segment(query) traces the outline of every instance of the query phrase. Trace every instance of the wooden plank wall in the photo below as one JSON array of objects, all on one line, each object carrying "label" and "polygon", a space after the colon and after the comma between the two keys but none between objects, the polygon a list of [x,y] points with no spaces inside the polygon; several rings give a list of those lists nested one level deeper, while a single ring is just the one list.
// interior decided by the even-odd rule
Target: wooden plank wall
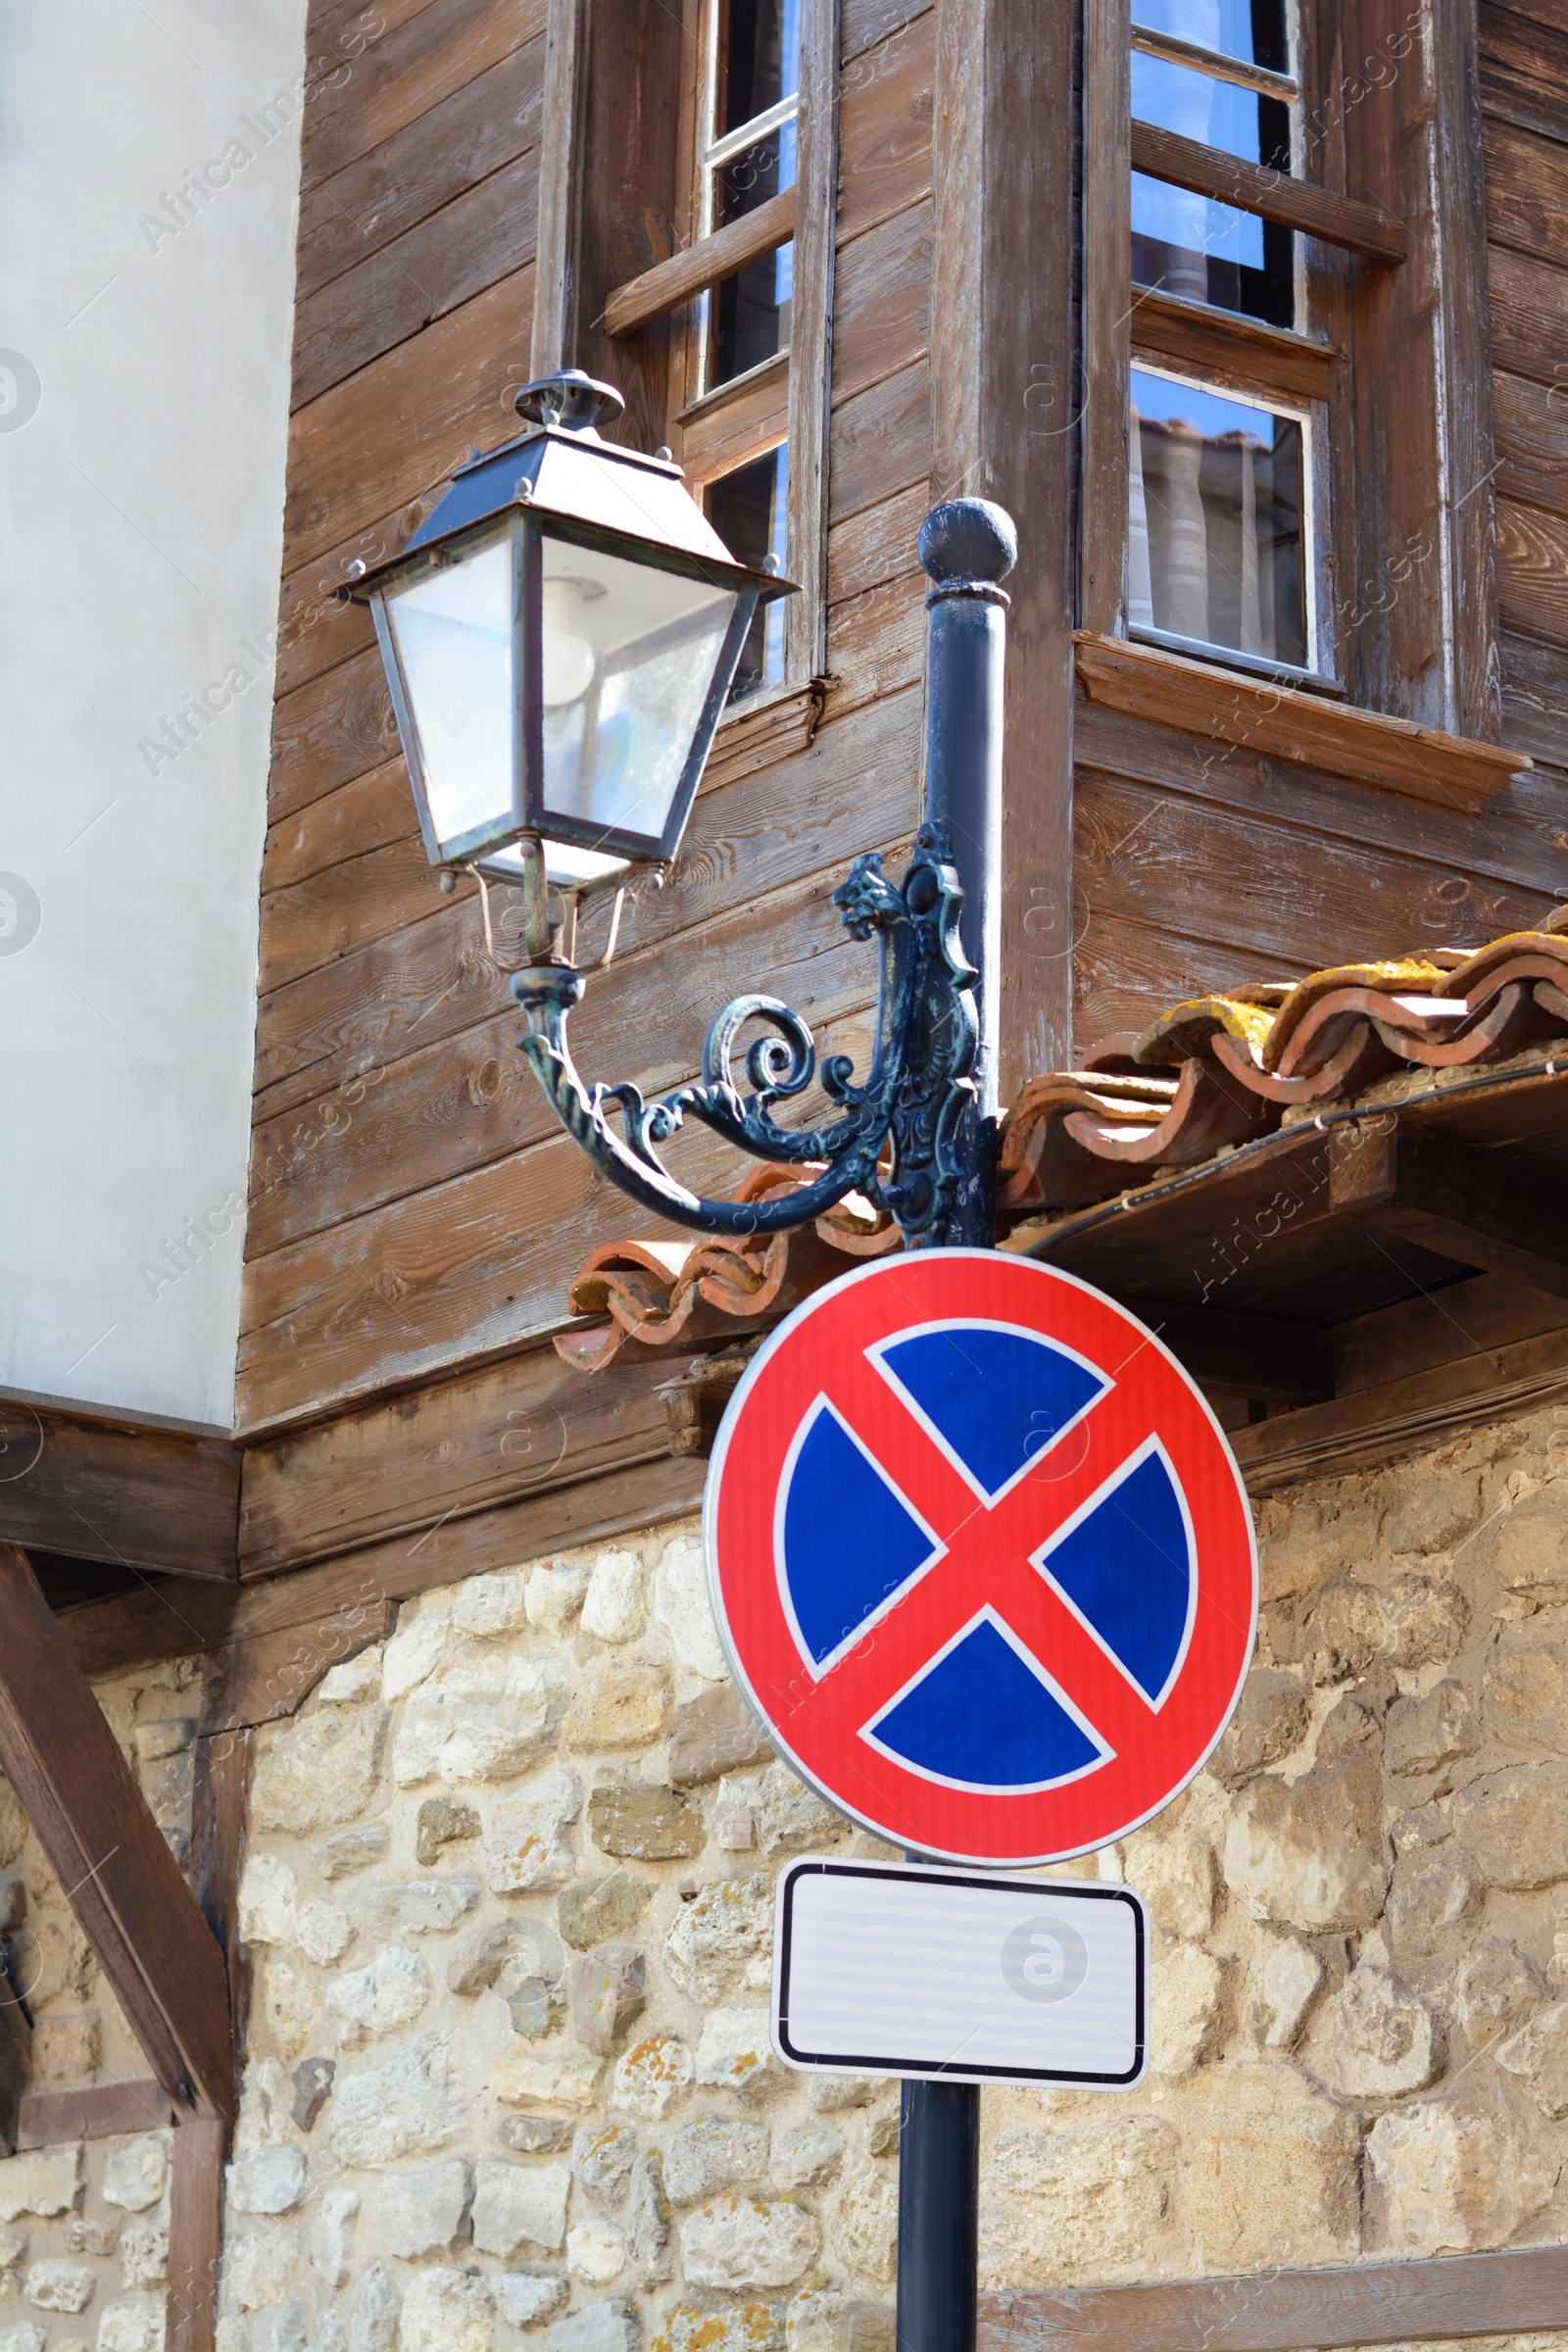
[{"label": "wooden plank wall", "polygon": [[1076,727],[1075,1012],[1078,1043],[1141,1025],[1172,1001],[1240,980],[1287,978],[1343,958],[1482,942],[1568,898],[1568,8],[1559,0],[1497,6],[1482,0],[1480,14],[1497,469],[1495,476],[1503,740],[1538,762],[1477,820],[1282,764],[1238,748],[1202,744],[1079,705]]},{"label": "wooden plank wall", "polygon": [[[469,447],[495,446],[516,428],[509,394],[528,376],[545,0],[431,0],[382,14],[386,27],[307,119],[278,689],[262,918],[254,1155],[237,1421],[248,1432],[518,1344],[562,1318],[566,1281],[590,1246],[647,1226],[561,1135],[514,1047],[517,1015],[484,954],[474,900],[442,898],[424,862],[367,618],[327,599],[350,563],[399,546]],[[840,243],[830,475],[830,693],[824,723],[808,751],[706,793],[672,885],[629,913],[627,950],[578,1014],[573,1037],[586,1072],[662,1089],[694,1073],[707,1017],[761,972],[837,1042],[854,1043],[875,991],[874,955],[843,944],[828,895],[854,854],[879,845],[902,854],[916,820],[921,597],[912,549],[930,467],[928,316],[932,17],[898,0],[844,0]],[[707,1185],[723,1180],[723,1156],[699,1138],[676,1160]],[[316,0],[312,42],[333,9]]]}]

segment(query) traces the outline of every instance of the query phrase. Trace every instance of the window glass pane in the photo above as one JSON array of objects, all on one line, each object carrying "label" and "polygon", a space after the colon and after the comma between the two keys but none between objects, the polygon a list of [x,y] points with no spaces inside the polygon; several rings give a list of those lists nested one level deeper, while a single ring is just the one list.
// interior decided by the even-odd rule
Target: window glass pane
[{"label": "window glass pane", "polygon": [[720,138],[797,92],[800,0],[724,0],[719,19],[719,44],[712,136]]},{"label": "window glass pane", "polygon": [[[1295,325],[1294,239],[1291,231],[1213,200],[1135,172],[1132,181],[1133,273],[1135,280],[1187,298],[1206,301],[1283,325]],[[1290,120],[1284,104],[1161,59],[1136,53],[1131,57],[1133,117],[1250,162],[1288,172],[1290,166]]]},{"label": "window glass pane", "polygon": [[1279,72],[1291,72],[1284,0],[1133,0],[1132,21],[1137,25],[1180,38],[1242,61]]},{"label": "window glass pane", "polygon": [[1129,613],[1131,623],[1300,666],[1307,662],[1302,505],[1304,428],[1299,421],[1242,400],[1134,368],[1131,375]]},{"label": "window glass pane", "polygon": [[[737,561],[759,570],[770,553],[784,565],[786,551],[788,452],[786,444],[712,483],[706,496],[710,522]],[[759,609],[742,652],[730,696],[732,701],[764,685],[783,683],[785,649],[785,604],[782,598]]]},{"label": "window glass pane", "polygon": [[717,284],[709,297],[710,354],[706,384],[711,390],[788,349],[791,333],[793,275],[793,244],[786,244]]}]

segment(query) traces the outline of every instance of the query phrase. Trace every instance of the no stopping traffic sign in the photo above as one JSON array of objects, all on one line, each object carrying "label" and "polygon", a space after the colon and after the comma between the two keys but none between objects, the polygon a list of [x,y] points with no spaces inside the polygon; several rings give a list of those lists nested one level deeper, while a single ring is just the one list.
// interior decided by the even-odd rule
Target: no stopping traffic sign
[{"label": "no stopping traffic sign", "polygon": [[714,1613],[737,1680],[787,1759],[836,1805],[886,1838],[930,1855],[996,1865],[1056,1860],[1109,1843],[1161,1808],[1199,1769],[1229,1722],[1250,1657],[1257,1600],[1250,1510],[1225,1439],[1200,1391],[1151,1331],[1103,1295],[1042,1263],[983,1250],[906,1253],[855,1271],[808,1299],[761,1348],[725,1412],[708,1478],[704,1532]]}]

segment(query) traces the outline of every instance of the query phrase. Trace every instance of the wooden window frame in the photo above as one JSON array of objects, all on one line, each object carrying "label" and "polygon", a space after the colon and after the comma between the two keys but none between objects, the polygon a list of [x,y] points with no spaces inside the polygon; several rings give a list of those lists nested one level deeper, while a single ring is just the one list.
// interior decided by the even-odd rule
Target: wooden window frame
[{"label": "wooden window frame", "polygon": [[[642,117],[643,185],[600,191],[584,139],[591,0],[550,0],[532,364],[536,374],[566,360],[645,384],[642,432],[670,444],[694,493],[787,440],[790,450],[786,565],[802,592],[788,604],[783,683],[760,688],[726,712],[719,739],[774,702],[808,710],[808,730],[821,707],[826,646],[828,450],[838,144],[839,0],[802,0],[796,184],[740,221],[700,237],[698,113],[703,97],[707,32],[716,0],[686,0],[680,15],[679,116],[673,127],[659,115],[671,96],[631,66],[621,103]],[[700,297],[719,280],[792,238],[795,246],[790,346],[786,352],[723,385],[696,394]],[[650,266],[598,286],[593,281],[594,209],[625,211],[640,199],[645,213],[666,215],[669,252]]]},{"label": "wooden window frame", "polygon": [[[1085,0],[1084,343],[1085,390],[1079,600],[1081,627],[1097,637],[1127,639],[1129,370],[1136,361],[1312,415],[1316,672],[1208,649],[1196,658],[1242,671],[1271,670],[1298,688],[1346,694],[1353,705],[1478,740],[1496,742],[1495,604],[1490,495],[1491,382],[1486,361],[1484,218],[1471,24],[1426,0],[1349,0],[1329,52],[1321,47],[1332,18],[1301,1],[1298,65],[1307,177],[1289,179],[1131,119],[1130,62],[1135,40],[1129,0]],[[1297,334],[1132,285],[1129,175],[1136,169],[1287,224],[1308,238],[1306,331]],[[1189,45],[1139,32],[1136,46],[1174,56]],[[1400,404],[1382,396],[1392,369],[1399,369]]]}]

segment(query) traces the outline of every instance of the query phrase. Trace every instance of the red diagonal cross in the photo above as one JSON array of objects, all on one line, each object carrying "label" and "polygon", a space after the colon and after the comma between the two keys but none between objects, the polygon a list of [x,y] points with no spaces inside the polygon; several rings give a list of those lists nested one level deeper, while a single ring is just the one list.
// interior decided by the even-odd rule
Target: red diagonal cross
[{"label": "red diagonal cross", "polygon": [[801,1692],[798,1713],[808,1721],[827,1708],[839,1723],[863,1726],[968,1623],[986,1600],[1071,1696],[1113,1752],[1125,1756],[1150,1730],[1154,1712],[1033,1566],[1029,1558],[1151,1436],[1153,1425],[1122,1390],[1111,1387],[993,1506],[981,1500],[880,1374],[858,1351],[834,1368],[830,1400],[875,1460],[887,1466],[897,1488],[945,1546],[945,1554],[812,1686]]}]

